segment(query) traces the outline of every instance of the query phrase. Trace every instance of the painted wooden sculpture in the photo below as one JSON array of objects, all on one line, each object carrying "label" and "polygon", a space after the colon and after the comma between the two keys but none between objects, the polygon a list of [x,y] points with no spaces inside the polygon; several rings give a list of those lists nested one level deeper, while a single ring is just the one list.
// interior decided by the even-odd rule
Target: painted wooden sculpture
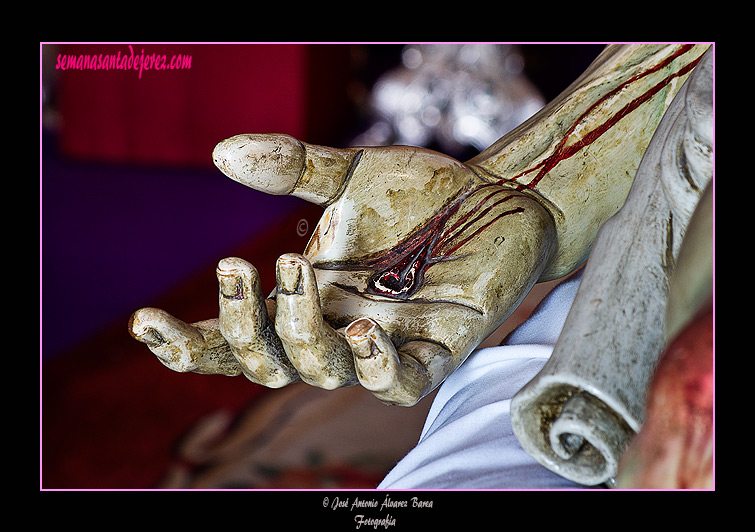
[{"label": "painted wooden sculpture", "polygon": [[[676,445],[679,454],[664,452],[680,441],[699,441],[688,437],[705,425],[690,417],[698,425],[689,434],[675,433],[686,421],[683,414],[698,405],[712,405],[711,386],[695,384],[712,378],[712,367],[686,362],[686,369],[675,376],[668,369],[658,372],[659,360],[670,342],[712,293],[713,59],[711,51],[705,54],[662,119],[647,149],[624,207],[601,227],[578,291],[552,355],[539,374],[518,392],[511,404],[512,427],[523,448],[545,466],[564,477],[586,485],[614,485],[621,458],[643,424],[650,435],[641,448],[649,453],[635,452],[633,464],[635,487],[669,487],[674,479],[664,478],[665,484],[646,484],[675,460],[684,464],[687,451],[700,466],[706,458],[695,449]],[[648,390],[654,376],[662,382],[653,386],[665,394],[665,404],[657,397],[648,410]],[[691,384],[697,396],[679,396],[682,381]],[[693,212],[708,222],[693,230]],[[703,363],[712,363],[711,351],[701,354]],[[662,367],[684,368],[684,361]],[[679,486],[692,487],[689,482],[680,482]]]},{"label": "painted wooden sculpture", "polygon": [[241,258],[222,259],[216,269],[220,288],[218,318],[188,325],[160,309],[144,308],[132,315],[130,329],[167,367],[179,371],[245,376],[255,383],[276,388],[299,380],[325,389],[360,384],[388,404],[413,405],[443,381],[514,310],[535,283],[567,275],[586,260],[600,226],[623,206],[646,147],[671,101],[708,46],[702,45],[609,45],[582,76],[551,104],[466,164],[426,149],[402,146],[337,149],[311,145],[284,135],[237,135],[218,144],[213,155],[216,166],[231,179],[271,194],[289,194],[321,205],[325,211],[303,254],[285,254],[277,262],[277,290],[267,298],[262,294],[255,267]]}]

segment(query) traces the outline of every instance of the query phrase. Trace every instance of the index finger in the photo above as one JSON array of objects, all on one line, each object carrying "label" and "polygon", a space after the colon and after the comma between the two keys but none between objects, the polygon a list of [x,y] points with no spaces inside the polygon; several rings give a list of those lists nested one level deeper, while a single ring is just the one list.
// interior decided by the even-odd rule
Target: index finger
[{"label": "index finger", "polygon": [[213,162],[228,177],[251,188],[273,195],[291,195],[322,206],[328,205],[337,198],[361,154],[361,150],[353,148],[337,149],[304,143],[288,135],[280,134],[240,134],[220,142],[213,151]]}]

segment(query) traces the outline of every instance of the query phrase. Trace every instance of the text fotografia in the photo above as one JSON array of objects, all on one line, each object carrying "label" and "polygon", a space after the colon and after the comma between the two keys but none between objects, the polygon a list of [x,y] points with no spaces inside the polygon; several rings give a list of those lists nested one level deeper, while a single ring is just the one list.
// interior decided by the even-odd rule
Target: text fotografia
[{"label": "text fotografia", "polygon": [[132,45],[128,45],[128,51],[104,54],[58,54],[55,68],[59,70],[130,70],[137,71],[140,80],[144,71],[153,70],[157,71],[191,69],[192,55],[175,54],[169,57],[165,54],[147,53],[142,48],[140,53],[135,53]]},{"label": "text fotografia", "polygon": [[359,530],[362,526],[371,527],[374,529],[381,528],[386,528],[396,526],[396,519],[389,514],[385,517],[381,518],[371,518],[360,514],[355,516],[354,520],[356,525],[355,528]]},{"label": "text fotografia", "polygon": [[386,494],[383,499],[371,498],[345,498],[335,497],[330,500],[327,496],[323,500],[323,506],[335,510],[346,510],[355,513],[354,518],[355,527],[359,529],[363,527],[368,528],[388,528],[396,525],[396,518],[389,513],[381,517],[368,516],[366,511],[373,510],[380,513],[393,510],[433,508],[433,501],[419,499],[418,497],[396,500]]}]

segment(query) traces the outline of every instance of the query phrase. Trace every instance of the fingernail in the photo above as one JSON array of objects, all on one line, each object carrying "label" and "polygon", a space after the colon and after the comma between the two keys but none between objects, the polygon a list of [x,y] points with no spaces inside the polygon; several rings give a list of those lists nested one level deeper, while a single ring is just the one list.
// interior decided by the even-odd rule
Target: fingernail
[{"label": "fingernail", "polygon": [[226,299],[242,300],[245,296],[243,288],[243,284],[241,278],[233,275],[221,275],[218,275],[218,277],[221,295]]},{"label": "fingernail", "polygon": [[344,332],[348,337],[356,339],[361,339],[365,337],[374,330],[377,325],[375,321],[369,318],[361,318],[351,323]]},{"label": "fingernail", "polygon": [[280,259],[278,263],[278,268],[277,272],[278,276],[277,280],[278,284],[279,293],[290,294],[296,293],[299,294],[303,293],[302,288],[302,268],[299,262],[294,260]]},{"label": "fingernail", "polygon": [[149,324],[150,320],[154,318],[154,312],[150,309],[142,309],[132,314],[129,320],[128,327],[129,333],[133,338],[150,346],[158,346],[167,343],[166,338],[154,327]]},{"label": "fingernail", "polygon": [[241,259],[231,257],[220,260],[216,269],[216,273],[220,289],[220,293],[224,298],[240,300],[246,298],[242,274],[247,264]]},{"label": "fingernail", "polygon": [[150,327],[147,331],[141,338],[144,343],[150,346],[155,347],[166,344],[168,342],[161,333],[154,328]]},{"label": "fingernail", "polygon": [[352,351],[358,358],[363,359],[371,358],[381,354],[382,352],[377,342],[377,336],[375,332],[378,324],[373,320],[369,318],[362,318],[348,325],[344,332],[348,340],[352,347]]}]

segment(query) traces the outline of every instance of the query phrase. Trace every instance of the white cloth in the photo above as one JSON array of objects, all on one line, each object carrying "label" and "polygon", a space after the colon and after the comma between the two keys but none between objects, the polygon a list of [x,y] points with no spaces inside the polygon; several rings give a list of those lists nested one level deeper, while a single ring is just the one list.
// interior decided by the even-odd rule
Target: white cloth
[{"label": "white cloth", "polygon": [[580,486],[555,474],[539,464],[523,450],[513,432],[510,420],[510,399],[537,374],[551,355],[577,290],[581,277],[580,273],[557,286],[541,303],[530,318],[510,335],[505,345],[477,350],[441,385],[430,409],[418,443],[388,474],[377,489],[576,489]]}]

